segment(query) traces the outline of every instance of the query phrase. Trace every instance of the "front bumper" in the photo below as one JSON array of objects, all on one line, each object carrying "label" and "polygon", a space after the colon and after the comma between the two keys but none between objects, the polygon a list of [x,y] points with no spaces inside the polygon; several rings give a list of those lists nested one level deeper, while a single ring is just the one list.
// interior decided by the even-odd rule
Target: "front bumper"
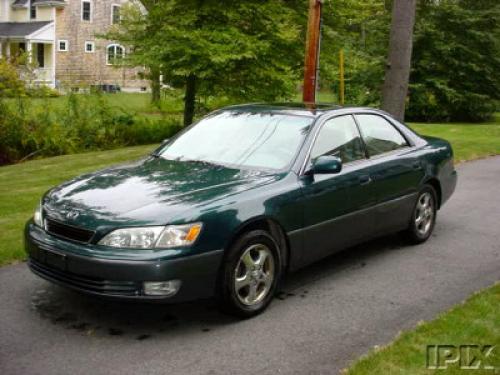
[{"label": "front bumper", "polygon": [[[217,276],[222,257],[223,250],[210,251],[202,254],[179,257],[172,259],[150,259],[146,260],[126,259],[112,259],[95,254],[83,255],[68,250],[73,250],[75,246],[86,247],[69,242],[65,247],[65,241],[59,240],[52,241],[50,234],[40,235],[41,229],[36,227],[32,223],[28,223],[25,232],[25,248],[28,255],[28,265],[33,273],[51,282],[88,294],[113,298],[129,300],[176,302],[210,297],[214,295]],[[144,294],[143,281],[168,281],[170,280],[181,280],[181,287],[175,295],[170,297],[158,296],[148,296]]]}]

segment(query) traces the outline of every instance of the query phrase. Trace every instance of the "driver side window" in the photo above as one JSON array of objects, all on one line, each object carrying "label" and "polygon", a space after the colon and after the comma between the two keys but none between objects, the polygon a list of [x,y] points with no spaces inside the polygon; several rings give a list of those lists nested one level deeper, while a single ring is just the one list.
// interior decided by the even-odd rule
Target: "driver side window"
[{"label": "driver side window", "polygon": [[355,122],[351,115],[347,115],[334,118],[325,123],[319,133],[314,146],[311,152],[311,160],[314,160],[320,156],[326,155],[339,157],[344,164],[358,160],[365,159],[365,154],[361,138]]}]

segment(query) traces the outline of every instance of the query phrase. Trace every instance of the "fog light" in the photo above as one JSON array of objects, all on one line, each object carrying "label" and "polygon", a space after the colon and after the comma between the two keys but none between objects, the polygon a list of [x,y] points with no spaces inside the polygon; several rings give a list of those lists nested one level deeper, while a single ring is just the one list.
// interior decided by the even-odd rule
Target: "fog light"
[{"label": "fog light", "polygon": [[181,280],[170,280],[172,281],[154,282],[143,282],[144,292],[145,295],[156,296],[172,296],[176,294],[180,288],[181,284]]}]

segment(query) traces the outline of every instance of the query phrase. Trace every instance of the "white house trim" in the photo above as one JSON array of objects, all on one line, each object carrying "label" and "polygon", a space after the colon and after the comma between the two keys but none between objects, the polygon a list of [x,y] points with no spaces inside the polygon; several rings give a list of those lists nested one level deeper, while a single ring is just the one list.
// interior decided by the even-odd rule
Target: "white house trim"
[{"label": "white house trim", "polygon": [[[57,42],[57,51],[62,52],[68,52],[69,50],[69,41],[65,39],[58,39]],[[65,44],[66,49],[61,49],[60,46],[61,42],[64,42]]]},{"label": "white house trim", "polygon": [[[95,42],[93,41],[85,41],[84,48],[85,53],[95,53]],[[91,45],[92,47],[91,51],[90,52],[87,48],[87,46]]]}]

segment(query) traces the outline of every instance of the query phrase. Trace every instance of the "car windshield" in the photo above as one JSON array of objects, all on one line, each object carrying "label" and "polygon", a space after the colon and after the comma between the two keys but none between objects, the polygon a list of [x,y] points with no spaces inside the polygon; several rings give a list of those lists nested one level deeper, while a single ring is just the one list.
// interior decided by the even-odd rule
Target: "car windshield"
[{"label": "car windshield", "polygon": [[299,116],[269,113],[230,111],[225,111],[215,115],[207,117],[167,144],[158,154],[163,158],[173,160],[182,160],[199,161],[242,168],[282,170],[289,166],[293,160],[303,140],[309,131],[313,118],[306,116]]}]

